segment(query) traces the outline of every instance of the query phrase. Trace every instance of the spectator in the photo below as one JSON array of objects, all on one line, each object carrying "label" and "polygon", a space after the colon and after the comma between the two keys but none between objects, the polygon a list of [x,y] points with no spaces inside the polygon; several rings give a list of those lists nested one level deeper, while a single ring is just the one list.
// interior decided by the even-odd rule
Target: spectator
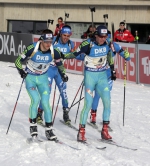
[{"label": "spectator", "polygon": [[65,24],[63,23],[63,19],[64,18],[60,17],[58,19],[58,24],[56,24],[56,26],[54,36],[57,36],[62,28]]},{"label": "spectator", "polygon": [[81,39],[83,39],[92,38],[93,32],[97,31],[96,30],[96,26],[94,24],[92,29],[92,25],[90,25],[87,30],[86,33],[85,31],[81,37]]},{"label": "spectator", "polygon": [[150,35],[149,35],[147,40],[145,44],[150,44]]},{"label": "spectator", "polygon": [[114,33],[114,41],[119,42],[123,42],[127,43],[135,41],[134,40],[134,38],[130,31],[125,28],[125,22],[120,22],[119,26],[121,27]]}]

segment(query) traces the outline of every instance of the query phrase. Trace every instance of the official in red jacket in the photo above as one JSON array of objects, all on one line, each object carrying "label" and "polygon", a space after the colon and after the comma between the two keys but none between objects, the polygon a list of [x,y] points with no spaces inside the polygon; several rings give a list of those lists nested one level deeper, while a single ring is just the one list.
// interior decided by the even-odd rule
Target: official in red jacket
[{"label": "official in red jacket", "polygon": [[117,42],[122,42],[129,43],[134,41],[134,38],[130,31],[125,28],[125,23],[124,22],[120,22],[120,26],[119,24],[120,28],[114,33],[114,41]]},{"label": "official in red jacket", "polygon": [[58,24],[56,24],[56,26],[54,36],[57,36],[62,28],[65,24],[63,23],[63,19],[64,18],[60,17],[58,19]]}]

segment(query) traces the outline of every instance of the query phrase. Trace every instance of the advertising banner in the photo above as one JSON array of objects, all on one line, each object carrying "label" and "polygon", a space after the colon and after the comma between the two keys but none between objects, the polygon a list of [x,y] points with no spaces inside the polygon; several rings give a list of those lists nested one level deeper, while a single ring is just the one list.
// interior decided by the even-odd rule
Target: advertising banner
[{"label": "advertising banner", "polygon": [[148,45],[143,44],[139,44],[138,48],[139,50],[139,79],[140,83],[146,84],[150,84],[150,46]]},{"label": "advertising banner", "polygon": [[23,50],[27,47],[25,46],[28,46],[31,42],[32,44],[32,35],[30,34],[26,34],[10,33],[6,33],[0,32],[0,61],[14,62],[19,54],[24,51]]},{"label": "advertising banner", "polygon": [[[146,84],[150,84],[150,46],[145,44],[141,44],[123,43],[117,43],[123,47],[123,49],[127,49],[130,53],[131,60],[130,61],[126,63],[127,70],[126,75],[127,80],[135,82],[138,80],[140,84],[141,83]],[[17,57],[27,46],[33,42],[37,42],[40,36],[40,35],[23,34],[13,33],[8,33],[0,32],[0,61],[13,62],[15,61]],[[66,60],[64,64],[67,72],[69,72],[79,74],[83,74],[83,66],[84,68],[83,62],[75,59],[69,59],[71,60]],[[114,65],[116,70],[117,76],[117,78],[122,79],[124,79],[124,71],[125,65],[124,60],[118,53],[115,57],[115,63]],[[79,39],[71,38],[72,42],[73,40],[76,48],[79,46],[83,39]],[[138,48],[138,50],[135,49]]]}]

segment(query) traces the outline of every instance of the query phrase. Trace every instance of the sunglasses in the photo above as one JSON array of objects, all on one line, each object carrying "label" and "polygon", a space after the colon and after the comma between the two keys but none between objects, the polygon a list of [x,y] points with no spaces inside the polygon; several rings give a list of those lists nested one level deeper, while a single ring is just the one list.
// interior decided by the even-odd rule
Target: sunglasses
[{"label": "sunglasses", "polygon": [[122,26],[126,26],[123,24],[119,25]]},{"label": "sunglasses", "polygon": [[52,41],[45,41],[43,42],[49,44],[50,43],[51,45]]}]

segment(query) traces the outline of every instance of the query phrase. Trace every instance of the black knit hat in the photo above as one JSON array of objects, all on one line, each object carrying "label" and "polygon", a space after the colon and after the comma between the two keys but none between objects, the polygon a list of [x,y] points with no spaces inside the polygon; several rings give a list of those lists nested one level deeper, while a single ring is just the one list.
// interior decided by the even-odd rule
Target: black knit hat
[{"label": "black knit hat", "polygon": [[124,26],[125,24],[126,23],[122,21],[122,23],[121,21],[119,25],[123,24]]}]

